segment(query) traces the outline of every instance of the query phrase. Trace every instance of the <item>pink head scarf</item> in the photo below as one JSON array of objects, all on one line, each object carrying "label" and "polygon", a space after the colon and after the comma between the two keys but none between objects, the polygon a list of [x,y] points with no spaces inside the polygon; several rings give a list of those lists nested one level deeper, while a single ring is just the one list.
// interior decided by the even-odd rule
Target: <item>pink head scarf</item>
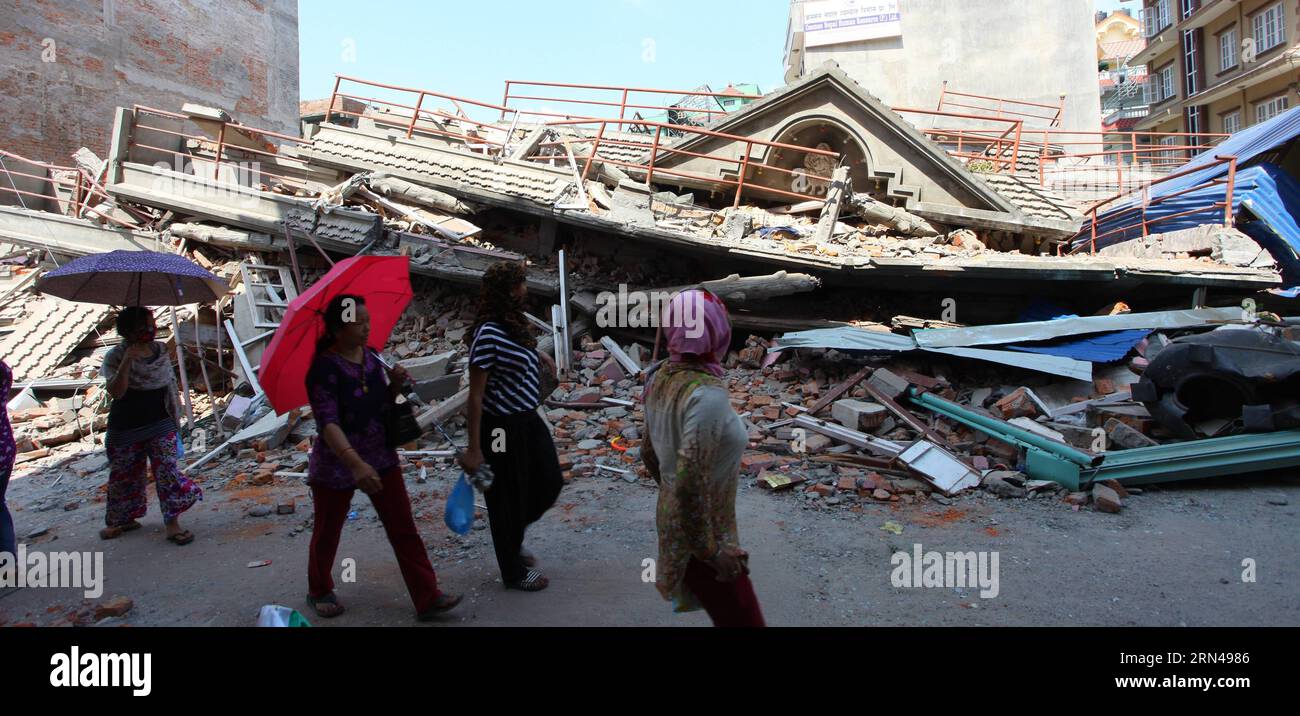
[{"label": "pink head scarf", "polygon": [[698,289],[692,289],[676,294],[664,309],[660,324],[669,354],[669,361],[682,363],[688,355],[699,362],[710,373],[719,377],[723,375],[722,361],[731,342],[731,328],[726,307],[722,300],[710,292]]}]

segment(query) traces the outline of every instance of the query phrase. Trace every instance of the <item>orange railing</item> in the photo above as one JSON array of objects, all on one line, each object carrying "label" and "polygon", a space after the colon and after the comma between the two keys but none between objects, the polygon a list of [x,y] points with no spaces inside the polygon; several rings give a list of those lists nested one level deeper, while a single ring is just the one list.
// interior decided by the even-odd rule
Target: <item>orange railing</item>
[{"label": "orange railing", "polygon": [[1089,191],[1109,193],[1130,191],[1170,173],[1203,152],[1211,149],[1230,135],[1213,133],[1148,132],[1079,132],[1060,130],[1035,130],[1027,134],[1026,149],[1035,153],[1039,186],[1061,191]]},{"label": "orange railing", "polygon": [[992,163],[996,171],[1006,170],[1014,173],[1020,157],[1024,120],[1007,118],[993,118],[982,115],[957,113],[948,111],[895,107],[893,112],[955,119],[965,121],[973,120],[1003,123],[1006,127],[999,129],[990,129],[918,127],[921,132],[944,148],[950,155],[970,161],[986,161]]},{"label": "orange railing", "polygon": [[[398,119],[405,123],[406,138],[411,138],[417,134],[438,136],[472,145],[484,145],[488,151],[501,150],[508,142],[508,130],[495,122],[472,119],[466,109],[499,112],[503,118],[509,113],[517,118],[516,111],[508,107],[455,96],[424,89],[385,84],[347,76],[338,75],[325,121],[329,122],[334,115],[370,118],[380,122],[397,123],[384,116],[384,112],[377,112],[375,108],[393,108],[409,112],[409,120]],[[341,97],[366,103],[368,110],[361,112],[349,111],[339,108]],[[343,81],[369,88],[367,96],[340,91]],[[507,135],[506,142],[470,132],[488,128]],[[451,104],[451,110],[425,105],[430,101],[442,100]],[[383,90],[404,100],[400,101],[370,95],[380,94],[373,90]],[[470,127],[464,131],[456,131],[462,124]]]},{"label": "orange railing", "polygon": [[[525,161],[550,162],[568,158],[563,154],[544,154],[545,149],[562,146],[591,145],[588,153],[574,157],[584,182],[596,162],[644,173],[648,184],[657,176],[701,181],[735,187],[735,205],[748,188],[801,201],[824,198],[824,194],[788,190],[754,182],[748,175],[752,168],[791,176],[791,190],[799,186],[796,177],[802,177],[809,187],[829,186],[831,177],[749,160],[755,146],[827,157],[837,163],[842,159],[839,153],[721,133],[678,122],[664,122],[625,116],[628,109],[672,109],[689,112],[704,111],[699,109],[641,104],[627,101],[627,95],[639,92],[736,98],[755,98],[749,95],[705,93],[554,83],[508,82],[505,100],[535,99],[535,95],[513,95],[509,88],[528,85],[617,91],[621,100],[596,106],[618,107],[623,116],[618,119],[536,112],[443,94],[435,91],[373,82],[353,77],[337,76],[326,121],[336,114],[371,118],[382,122],[386,110],[394,108],[408,111],[409,115],[389,122],[403,121],[406,137],[435,136],[462,143],[471,150],[476,144],[490,152],[504,152],[522,115],[548,117],[542,124],[558,129],[566,127],[576,129],[579,136],[543,142]],[[739,158],[675,148],[667,142],[685,135],[703,136],[745,144],[745,151]],[[736,166],[736,179],[700,174],[662,166],[668,156],[684,156]],[[600,156],[601,146],[634,149],[637,159]],[[340,97],[366,102],[367,109],[361,112],[340,110]],[[454,105],[454,114],[427,105],[430,100],[443,100]],[[468,112],[496,112],[496,121],[473,119]],[[371,88],[367,90],[349,90],[343,82]],[[487,136],[486,132],[500,133],[502,140]],[[458,131],[460,123],[475,129]],[[486,134],[468,135],[465,131],[482,131]]]},{"label": "orange railing", "polygon": [[[947,107],[993,114],[981,114],[980,118],[997,119],[1018,119],[1025,122],[1033,120],[1047,121],[1050,128],[1059,127],[1064,110],[1065,95],[1061,95],[1058,105],[957,92],[948,89],[948,83],[945,79],[942,85],[940,96],[936,110],[943,113]],[[964,101],[955,101],[951,98],[989,103],[990,104],[971,104]]]},{"label": "orange railing", "polygon": [[[585,182],[594,161],[645,172],[647,184],[652,183],[656,175],[689,179],[736,187],[733,206],[738,206],[746,186],[746,178],[752,168],[790,175],[793,189],[801,177],[811,185],[829,185],[832,177],[812,174],[802,169],[787,169],[764,163],[755,163],[750,160],[754,146],[798,152],[810,155],[827,157],[839,163],[841,155],[835,152],[729,134],[675,124],[642,120],[566,120],[549,122],[548,126],[576,126],[596,124],[594,136],[574,138],[571,143],[592,143],[592,148],[585,158],[582,177]],[[740,158],[701,153],[675,147],[661,141],[664,133],[669,131],[744,143],[745,148]],[[677,155],[736,165],[736,180],[659,167],[660,157]],[[602,144],[649,150],[644,161],[632,162],[597,156]],[[621,128],[626,124],[634,124],[654,131],[651,142],[606,137],[606,130],[611,124]],[[785,190],[750,181],[750,186],[769,193],[802,201],[824,199],[824,195]],[[529,159],[551,160],[552,157],[535,157]]]},{"label": "orange railing", "polygon": [[[1141,227],[1141,236],[1149,236],[1151,227],[1161,223],[1196,214],[1222,212],[1223,226],[1233,227],[1233,197],[1237,164],[1237,156],[1216,155],[1213,162],[1169,174],[1144,186],[1140,196],[1134,196],[1132,192],[1123,192],[1097,202],[1090,206],[1087,213],[1090,222],[1088,246],[1090,253],[1096,254],[1097,242],[1115,235],[1126,234],[1137,227]],[[1225,200],[1192,209],[1154,218],[1148,218],[1149,209],[1169,200],[1219,184],[1225,185]],[[1221,165],[1227,166],[1226,175],[1152,199],[1148,195],[1148,188]],[[1098,234],[1098,227],[1101,208],[1125,198],[1132,200],[1132,205],[1117,210],[1104,218],[1108,222],[1131,218],[1132,220],[1117,228]],[[1083,247],[1079,245],[1073,248],[1071,252],[1080,252]]]},{"label": "orange railing", "polygon": [[[526,101],[578,106],[585,114],[516,109],[522,116],[555,118],[564,120],[591,119],[616,119],[612,115],[614,108],[618,109],[617,120],[628,119],[627,110],[652,110],[663,113],[666,120],[671,124],[696,123],[687,121],[690,114],[701,114],[706,123],[729,113],[722,105],[723,100],[759,100],[762,95],[754,95],[693,90],[679,90],[516,80],[507,80],[501,105],[509,107],[512,101]],[[525,92],[552,92],[550,96],[535,94],[517,94],[512,91],[517,88],[545,88]],[[672,97],[681,100],[671,104],[648,104],[664,97]],[[688,103],[693,100],[708,104],[712,101],[716,106],[692,106]],[[651,119],[634,112],[636,119]],[[506,119],[504,110],[499,119]],[[638,96],[649,96],[645,100]]]},{"label": "orange railing", "polygon": [[[267,159],[271,165],[283,171],[290,171],[296,167],[306,170],[303,162],[282,156],[275,144],[265,140],[260,148],[250,147],[248,142],[234,142],[234,132],[256,141],[268,138],[299,145],[309,145],[309,141],[302,138],[248,126],[234,121],[225,121],[192,116],[135,104],[133,108],[135,122],[128,146],[165,153],[180,159],[210,161],[217,165],[213,178],[220,181],[220,166],[234,167],[242,172],[247,168],[247,156]],[[206,135],[190,133],[162,126],[148,124],[146,120],[150,115],[183,123],[214,122],[219,123],[216,140]],[[258,160],[256,170],[248,169],[248,174],[275,178],[287,186],[298,189],[306,188],[304,176],[267,171]],[[196,143],[197,150],[186,151],[159,146],[149,133],[177,138],[183,150],[186,139]]]},{"label": "orange railing", "polygon": [[[68,215],[81,218],[88,214],[125,228],[138,228],[137,224],[123,220],[99,210],[95,204],[106,202],[111,205],[117,204],[99,183],[98,179],[79,167],[66,167],[33,160],[0,149],[0,193],[15,196],[20,206],[27,207],[27,198],[53,202],[55,207],[64,202],[68,203]],[[49,186],[49,194],[18,188],[18,183],[12,177],[21,177],[35,180]],[[60,198],[55,191],[55,184],[71,190],[68,198]],[[27,165],[29,172],[10,167],[5,160],[10,160]],[[76,179],[66,178],[67,174],[74,174]]]}]

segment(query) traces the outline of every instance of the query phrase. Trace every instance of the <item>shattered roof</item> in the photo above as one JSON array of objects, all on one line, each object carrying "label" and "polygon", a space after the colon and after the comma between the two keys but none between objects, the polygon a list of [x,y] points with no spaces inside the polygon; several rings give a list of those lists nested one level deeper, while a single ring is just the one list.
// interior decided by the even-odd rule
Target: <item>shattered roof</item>
[{"label": "shattered roof", "polygon": [[16,381],[34,380],[50,375],[107,317],[111,309],[103,305],[71,302],[48,297],[30,309],[27,316],[13,331],[0,342],[0,354],[11,367]]},{"label": "shattered roof", "polygon": [[549,204],[557,199],[569,182],[565,174],[547,171],[542,167],[524,166],[517,162],[503,161],[495,164],[482,156],[434,148],[403,140],[400,148],[387,138],[374,136],[359,132],[339,132],[321,132],[316,136],[311,147],[302,150],[302,155],[313,160],[328,161],[331,156],[360,161],[419,174],[427,178],[449,185],[464,185],[468,187]]},{"label": "shattered roof", "polygon": [[1019,176],[1004,174],[985,174],[981,177],[1000,194],[1009,200],[1029,217],[1067,221],[1077,221],[1083,216],[1077,211],[1063,198],[1039,187]]}]

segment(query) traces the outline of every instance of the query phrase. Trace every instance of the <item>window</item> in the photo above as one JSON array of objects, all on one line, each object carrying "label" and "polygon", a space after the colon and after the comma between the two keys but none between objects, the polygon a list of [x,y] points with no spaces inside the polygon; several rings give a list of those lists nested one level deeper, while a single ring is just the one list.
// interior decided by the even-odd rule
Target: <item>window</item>
[{"label": "window", "polygon": [[1222,116],[1223,133],[1232,134],[1241,130],[1241,113],[1239,109],[1226,114]]},{"label": "window", "polygon": [[1280,114],[1287,109],[1289,105],[1288,98],[1285,94],[1259,103],[1255,107],[1256,113],[1256,124],[1267,121]]},{"label": "window", "polygon": [[[1178,141],[1178,137],[1174,136],[1169,136],[1160,138],[1160,144],[1164,146],[1175,146]],[[1164,160],[1172,160],[1176,158],[1176,151],[1172,150],[1159,152],[1159,157]]]},{"label": "window", "polygon": [[1183,32],[1183,44],[1185,75],[1185,96],[1192,96],[1201,90],[1200,76],[1200,34],[1198,30],[1188,30]]},{"label": "window", "polygon": [[1159,95],[1159,101],[1163,101],[1175,96],[1174,87],[1174,67],[1171,65],[1161,69],[1159,77],[1160,84]]},{"label": "window", "polygon": [[1238,64],[1239,38],[1239,33],[1235,27],[1223,33],[1219,37],[1220,65],[1219,63],[1220,72],[1226,71],[1234,67]]},{"label": "window", "polygon": [[1151,37],[1157,35],[1171,24],[1170,0],[1157,0],[1143,9],[1143,13],[1146,37]]},{"label": "window", "polygon": [[1252,20],[1253,24],[1253,36],[1256,46],[1256,52],[1264,52],[1283,43],[1285,39],[1284,16],[1283,5],[1279,2],[1254,16]]}]

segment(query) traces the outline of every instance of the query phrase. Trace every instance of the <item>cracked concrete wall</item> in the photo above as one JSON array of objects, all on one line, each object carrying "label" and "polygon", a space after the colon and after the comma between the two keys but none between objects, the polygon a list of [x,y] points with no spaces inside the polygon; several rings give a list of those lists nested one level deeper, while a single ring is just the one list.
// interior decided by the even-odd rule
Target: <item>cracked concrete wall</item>
[{"label": "cracked concrete wall", "polygon": [[34,159],[70,165],[70,154],[84,145],[103,157],[108,154],[114,107],[139,104],[177,112],[185,101],[220,107],[245,124],[288,134],[298,135],[298,16],[296,0],[7,0],[0,9],[0,147]]}]

